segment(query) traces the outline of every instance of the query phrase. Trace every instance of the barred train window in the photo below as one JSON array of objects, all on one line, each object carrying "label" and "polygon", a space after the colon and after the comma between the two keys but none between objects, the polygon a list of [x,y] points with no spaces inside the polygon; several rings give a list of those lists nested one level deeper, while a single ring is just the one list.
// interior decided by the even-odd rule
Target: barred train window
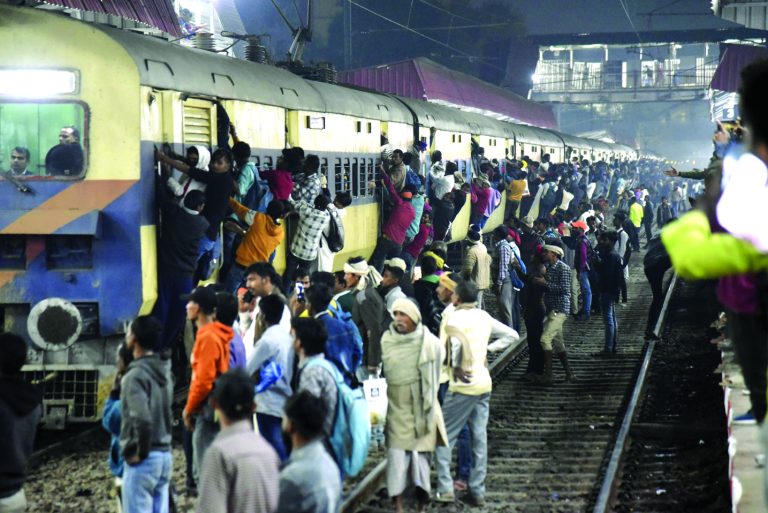
[{"label": "barred train window", "polygon": [[87,148],[84,144],[87,139],[86,128],[87,111],[83,105],[78,103],[44,103],[2,102],[0,106],[0,171],[7,172],[14,177],[22,179],[39,177],[70,178],[83,176],[87,163]]}]

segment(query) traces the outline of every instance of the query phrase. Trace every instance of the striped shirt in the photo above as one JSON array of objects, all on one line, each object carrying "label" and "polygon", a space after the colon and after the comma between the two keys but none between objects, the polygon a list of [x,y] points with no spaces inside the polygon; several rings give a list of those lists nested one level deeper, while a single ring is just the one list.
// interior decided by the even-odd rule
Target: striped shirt
[{"label": "striped shirt", "polygon": [[254,432],[249,420],[241,420],[221,430],[205,454],[200,475],[199,498],[196,509],[197,513],[221,512],[234,513],[271,513],[277,510],[279,496],[279,483],[278,474],[280,462],[277,453],[262,436]]},{"label": "striped shirt", "polygon": [[329,221],[330,215],[327,209],[322,211],[309,204],[304,201],[299,201],[296,205],[300,217],[297,232],[291,245],[291,251],[297,258],[308,261],[316,260],[323,230]]},{"label": "striped shirt", "polygon": [[500,284],[504,281],[510,278],[509,269],[512,262],[513,255],[511,245],[505,240],[497,242],[496,246],[498,257],[498,271],[496,283]]}]

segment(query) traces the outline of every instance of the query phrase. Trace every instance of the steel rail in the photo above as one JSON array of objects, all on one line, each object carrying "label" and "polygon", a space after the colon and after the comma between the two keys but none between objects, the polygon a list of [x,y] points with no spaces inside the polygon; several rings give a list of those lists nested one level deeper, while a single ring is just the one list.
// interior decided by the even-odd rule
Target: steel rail
[{"label": "steel rail", "polygon": [[[354,487],[350,493],[344,500],[340,509],[341,513],[353,513],[369,499],[381,487],[386,473],[387,463],[387,459],[384,458]],[[489,366],[489,371],[492,378],[495,377],[505,369],[508,364],[524,351],[527,347],[527,336],[523,336],[515,343],[506,348]]]},{"label": "steel rail", "polygon": [[[646,349],[642,364],[620,429],[615,442],[609,462],[594,509],[592,513],[608,513],[611,501],[615,498],[617,479],[625,451],[627,447],[631,428],[639,404],[642,398],[648,372],[656,341],[650,340]],[[671,280],[654,331],[655,336],[660,337],[664,322],[666,318],[668,307],[677,282],[676,273]]]}]

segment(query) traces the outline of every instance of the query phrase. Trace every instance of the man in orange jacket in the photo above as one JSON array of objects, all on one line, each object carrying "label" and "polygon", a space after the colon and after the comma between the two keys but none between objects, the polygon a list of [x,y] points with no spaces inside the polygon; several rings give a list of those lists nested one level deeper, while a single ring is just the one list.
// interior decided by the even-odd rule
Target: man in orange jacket
[{"label": "man in orange jacket", "polygon": [[213,409],[208,403],[208,397],[217,378],[228,371],[229,363],[229,345],[234,333],[232,328],[215,320],[216,293],[212,287],[197,287],[186,299],[187,318],[196,323],[197,331],[191,359],[192,375],[187,402],[183,414],[184,423],[187,429],[193,433],[192,440],[195,476],[199,474],[205,451],[213,441],[219,429],[214,417]]}]

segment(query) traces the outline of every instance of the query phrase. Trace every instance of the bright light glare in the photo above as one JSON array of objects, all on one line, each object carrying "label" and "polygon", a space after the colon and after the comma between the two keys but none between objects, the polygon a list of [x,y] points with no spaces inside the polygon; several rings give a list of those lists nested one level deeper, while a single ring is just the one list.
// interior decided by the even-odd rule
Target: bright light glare
[{"label": "bright light glare", "polygon": [[531,76],[532,83],[537,85],[540,79],[539,75],[537,73],[533,73]]},{"label": "bright light glare", "polygon": [[26,70],[0,69],[0,95],[30,98],[48,97],[54,95],[75,93],[77,84],[77,77],[75,72],[62,70]]}]

